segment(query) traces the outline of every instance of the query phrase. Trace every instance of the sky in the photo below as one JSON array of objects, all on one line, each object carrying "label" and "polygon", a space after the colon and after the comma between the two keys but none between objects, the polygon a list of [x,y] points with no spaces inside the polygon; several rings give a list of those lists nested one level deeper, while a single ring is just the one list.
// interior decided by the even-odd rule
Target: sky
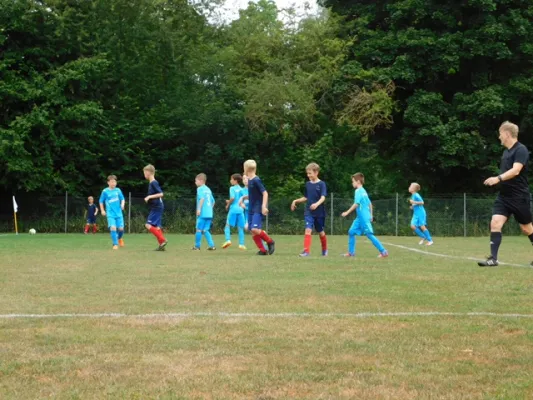
[{"label": "sky", "polygon": [[[316,0],[275,0],[279,9],[292,7],[296,8],[297,14],[307,12],[305,13],[316,14],[318,10],[318,5],[316,4]],[[246,8],[250,0],[226,0],[225,2],[223,15],[225,19],[229,21],[238,18],[238,10]]]}]

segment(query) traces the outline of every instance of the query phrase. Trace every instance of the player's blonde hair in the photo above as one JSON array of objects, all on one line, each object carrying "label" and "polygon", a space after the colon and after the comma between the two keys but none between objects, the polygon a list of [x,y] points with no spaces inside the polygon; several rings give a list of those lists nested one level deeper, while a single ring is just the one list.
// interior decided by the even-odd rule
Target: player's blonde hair
[{"label": "player's blonde hair", "polygon": [[205,173],[201,173],[196,176],[196,179],[203,181],[205,183],[207,180],[207,175]]},{"label": "player's blonde hair", "polygon": [[507,132],[510,133],[511,137],[516,138],[518,137],[519,129],[517,125],[508,121],[506,121],[500,126],[499,130],[502,131],[502,130]]},{"label": "player's blonde hair", "polygon": [[420,184],[419,184],[416,182],[412,182],[411,185],[415,187],[416,191],[420,191],[421,187]]},{"label": "player's blonde hair", "polygon": [[94,197],[93,196],[89,196],[88,199],[89,200],[91,200],[91,198],[94,202]]},{"label": "player's blonde hair", "polygon": [[255,160],[250,159],[244,162],[244,172],[255,171],[257,170],[257,164]]},{"label": "player's blonde hair", "polygon": [[357,181],[359,181],[364,186],[365,178],[363,173],[362,173],[359,172],[352,175],[352,180]]},{"label": "player's blonde hair", "polygon": [[146,165],[143,169],[143,171],[147,171],[151,173],[153,175],[154,175],[156,170],[154,166],[151,164]]},{"label": "player's blonde hair", "polygon": [[306,167],[306,171],[311,170],[318,173],[319,171],[320,173],[320,166],[316,163],[313,162],[313,163],[308,164]]},{"label": "player's blonde hair", "polygon": [[117,176],[115,175],[109,175],[107,178],[107,182],[111,181],[109,180],[113,180],[117,181]]}]

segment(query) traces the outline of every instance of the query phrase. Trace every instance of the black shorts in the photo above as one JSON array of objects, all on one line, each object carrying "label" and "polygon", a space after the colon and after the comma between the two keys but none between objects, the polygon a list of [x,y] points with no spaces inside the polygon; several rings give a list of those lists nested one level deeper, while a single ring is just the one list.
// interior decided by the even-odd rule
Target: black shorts
[{"label": "black shorts", "polygon": [[533,221],[531,210],[530,199],[528,198],[509,198],[498,196],[495,201],[493,208],[493,215],[502,215],[506,217],[511,217],[509,216],[514,215],[515,219],[519,224],[523,225],[527,225]]}]

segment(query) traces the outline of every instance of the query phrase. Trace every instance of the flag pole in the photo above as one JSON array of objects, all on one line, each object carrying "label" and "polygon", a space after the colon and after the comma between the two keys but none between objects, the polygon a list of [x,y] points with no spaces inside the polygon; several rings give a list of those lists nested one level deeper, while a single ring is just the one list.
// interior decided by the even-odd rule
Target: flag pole
[{"label": "flag pole", "polygon": [[14,216],[15,230],[17,236],[18,234],[18,229],[17,218],[17,214],[18,213],[14,212]]}]

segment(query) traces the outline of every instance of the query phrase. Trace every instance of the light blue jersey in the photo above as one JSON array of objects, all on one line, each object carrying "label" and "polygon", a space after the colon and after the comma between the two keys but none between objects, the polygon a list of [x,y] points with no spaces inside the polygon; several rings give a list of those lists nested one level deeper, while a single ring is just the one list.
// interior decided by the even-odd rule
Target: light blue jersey
[{"label": "light blue jersey", "polygon": [[99,200],[99,203],[105,204],[105,209],[108,218],[122,218],[123,216],[121,205],[121,202],[125,200],[121,189],[117,188],[113,189],[107,188],[103,190]]},{"label": "light blue jersey", "polygon": [[200,208],[200,213],[199,218],[206,218],[208,219],[213,218],[213,208],[215,200],[210,189],[205,185],[203,185],[197,188],[197,209],[198,211],[199,204],[202,199],[204,200],[201,210]]},{"label": "light blue jersey", "polygon": [[[248,198],[244,200],[243,203],[245,206],[245,214],[247,217],[249,206],[249,200]],[[243,197],[249,195],[248,189],[249,188],[245,187],[243,189]]]},{"label": "light blue jersey", "polygon": [[239,204],[240,200],[244,195],[244,191],[242,187],[238,185],[235,185],[230,188],[229,197],[230,199],[234,199],[230,206],[228,211],[230,214],[239,213],[243,213],[243,209]]},{"label": "light blue jersey", "polygon": [[[426,214],[425,209],[423,204],[419,205],[413,205],[413,211],[414,215],[419,216],[425,216]],[[415,193],[411,195],[411,200],[418,202],[423,202],[423,200],[420,194],[419,193]]]},{"label": "light blue jersey", "polygon": [[354,196],[354,203],[358,205],[357,210],[357,219],[358,219],[364,222],[371,222],[371,202],[369,197],[365,189],[362,187],[357,189],[356,190]]}]

